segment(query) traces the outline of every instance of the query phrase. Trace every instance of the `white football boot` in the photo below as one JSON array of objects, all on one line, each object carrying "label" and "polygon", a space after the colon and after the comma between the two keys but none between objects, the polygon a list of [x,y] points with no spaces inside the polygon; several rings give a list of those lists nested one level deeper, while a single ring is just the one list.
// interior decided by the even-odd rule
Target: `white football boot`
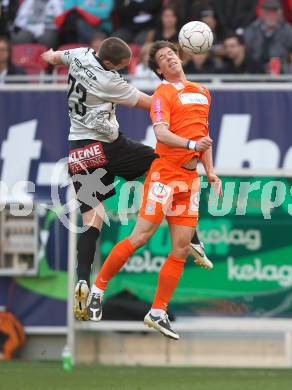
[{"label": "white football boot", "polygon": [[193,259],[196,265],[197,265],[203,268],[210,270],[213,268],[213,263],[208,259],[206,255],[204,246],[203,242],[200,242],[200,244],[196,244],[190,243],[190,255]]}]

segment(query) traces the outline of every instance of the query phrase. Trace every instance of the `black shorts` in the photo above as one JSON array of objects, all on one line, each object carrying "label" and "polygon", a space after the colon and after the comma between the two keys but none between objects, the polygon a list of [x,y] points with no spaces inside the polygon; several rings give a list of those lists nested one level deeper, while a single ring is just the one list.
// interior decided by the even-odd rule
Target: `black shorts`
[{"label": "black shorts", "polygon": [[69,173],[72,179],[78,200],[81,204],[80,209],[82,213],[90,210],[97,206],[98,203],[114,195],[116,192],[113,184],[116,176],[121,177],[128,181],[133,180],[143,175],[149,168],[154,159],[158,157],[152,148],[129,139],[120,133],[116,141],[109,143],[87,139],[85,140],[69,141]]}]

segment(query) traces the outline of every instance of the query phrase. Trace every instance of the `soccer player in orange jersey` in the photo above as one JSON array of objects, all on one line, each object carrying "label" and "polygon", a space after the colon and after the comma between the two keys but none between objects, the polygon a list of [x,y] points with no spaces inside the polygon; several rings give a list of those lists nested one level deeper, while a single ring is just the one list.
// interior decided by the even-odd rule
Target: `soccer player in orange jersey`
[{"label": "soccer player in orange jersey", "polygon": [[112,250],[103,265],[95,281],[88,299],[88,311],[89,319],[93,321],[100,321],[102,314],[101,302],[103,293],[109,281],[123,266],[136,249],[144,245],[154,233],[163,219],[167,219],[172,240],[172,249],[159,274],[157,291],[150,311],[145,315],[144,322],[147,326],[153,327],[167,337],[178,339],[179,335],[173,330],[167,316],[167,306],[182,274],[189,247],[198,219],[199,189],[199,178],[196,168],[198,160],[202,161],[209,181],[216,186],[219,193],[221,186],[221,182],[214,172],[212,158],[212,141],[209,136],[208,127],[208,117],[211,99],[209,92],[204,86],[186,80],[176,46],[166,41],[158,41],[153,44],[150,51],[149,66],[163,81],[153,95],[151,111],[151,117],[157,140],[156,152],[160,157],[153,162],[146,178],[140,212],[135,226],[130,236],[117,244]]}]

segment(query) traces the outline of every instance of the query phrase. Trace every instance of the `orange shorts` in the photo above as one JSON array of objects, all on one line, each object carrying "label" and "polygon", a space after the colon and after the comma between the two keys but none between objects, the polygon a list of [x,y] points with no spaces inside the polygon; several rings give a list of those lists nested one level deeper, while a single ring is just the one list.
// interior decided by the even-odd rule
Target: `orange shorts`
[{"label": "orange shorts", "polygon": [[198,216],[199,200],[200,180],[196,171],[191,171],[166,161],[166,159],[158,158],[152,164],[145,181],[143,195],[139,215],[145,219],[153,223],[160,224],[165,216],[169,223],[179,225],[195,227],[197,224]]}]

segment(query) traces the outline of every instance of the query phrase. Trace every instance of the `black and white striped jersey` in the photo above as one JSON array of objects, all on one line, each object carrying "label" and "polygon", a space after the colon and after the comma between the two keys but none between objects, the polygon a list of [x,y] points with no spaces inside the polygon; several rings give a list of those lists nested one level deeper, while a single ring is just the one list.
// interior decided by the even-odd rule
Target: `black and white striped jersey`
[{"label": "black and white striped jersey", "polygon": [[117,139],[119,128],[115,113],[115,104],[121,104],[126,105],[131,107],[136,105],[139,99],[140,92],[133,86],[129,84],[120,76],[118,72],[105,69],[93,50],[88,48],[79,48],[77,49],[67,50],[62,52],[61,57],[62,62],[69,67],[68,82],[68,94],[69,114],[71,123],[69,140],[93,139],[105,142],[112,142]]}]

